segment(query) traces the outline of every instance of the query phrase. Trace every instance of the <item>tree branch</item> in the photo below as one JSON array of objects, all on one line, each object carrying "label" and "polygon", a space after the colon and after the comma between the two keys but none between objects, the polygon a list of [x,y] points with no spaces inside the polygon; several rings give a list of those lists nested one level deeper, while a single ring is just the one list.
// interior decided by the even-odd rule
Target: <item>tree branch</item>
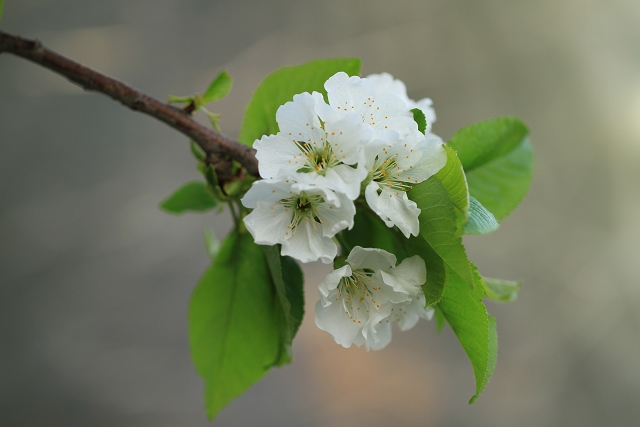
[{"label": "tree branch", "polygon": [[[258,164],[255,154],[255,150],[229,138],[194,121],[186,111],[179,109],[141,92],[121,82],[106,76],[54,52],[46,48],[37,40],[31,40],[0,31],[0,53],[7,52],[34,62],[65,77],[72,82],[87,90],[101,92],[120,102],[131,109],[151,116],[163,122],[184,134],[196,142],[203,150],[214,158],[228,157],[237,161],[252,175],[258,176]],[[228,167],[231,162],[219,162],[216,167]],[[218,173],[224,176],[230,176],[230,171],[220,170]]]}]

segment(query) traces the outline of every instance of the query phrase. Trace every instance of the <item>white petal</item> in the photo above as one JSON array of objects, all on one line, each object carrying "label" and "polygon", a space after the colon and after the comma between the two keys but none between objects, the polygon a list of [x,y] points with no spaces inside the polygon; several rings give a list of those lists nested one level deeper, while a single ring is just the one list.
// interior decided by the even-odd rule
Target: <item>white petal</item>
[{"label": "white petal", "polygon": [[292,175],[292,180],[297,181],[291,185],[291,190],[295,193],[299,193],[304,191],[305,193],[317,195],[321,196],[327,203],[332,203],[337,207],[341,207],[341,200],[346,199],[343,197],[339,197],[337,193],[330,188],[325,178],[314,173],[298,173]]},{"label": "white petal", "polygon": [[411,133],[419,133],[417,126],[409,109],[404,101],[391,93],[383,93],[376,95],[370,80],[357,77],[350,77],[341,72],[333,76],[325,83],[330,105],[342,112],[354,112],[360,115],[364,123],[378,130],[395,130],[403,137]]},{"label": "white petal", "polygon": [[316,110],[316,105],[319,101],[318,97],[308,93],[294,95],[293,102],[288,102],[277,109],[276,117],[281,133],[287,137],[300,141],[314,145],[322,145],[324,140],[324,132],[321,127]]},{"label": "white petal", "polygon": [[391,322],[388,323],[386,319],[377,325],[375,333],[369,333],[366,339],[364,336],[364,329],[354,338],[354,343],[359,347],[364,343],[368,351],[371,350],[377,351],[382,349],[388,345],[391,341],[392,335]]},{"label": "white petal", "polygon": [[375,271],[380,270],[387,270],[394,266],[396,262],[396,258],[395,255],[378,248],[363,248],[359,246],[355,246],[350,253],[347,259],[347,261],[353,269],[363,269],[367,268]]},{"label": "white petal", "polygon": [[258,159],[260,176],[267,179],[289,174],[295,172],[306,164],[306,158],[301,152],[292,139],[284,136],[282,132],[276,135],[264,136],[253,144],[256,151],[256,158]]},{"label": "white petal", "polygon": [[367,172],[371,172],[377,156],[383,161],[387,156],[384,153],[384,149],[389,150],[393,144],[393,142],[399,139],[398,135],[395,131],[391,131],[391,134],[387,134],[388,138],[384,139],[377,138],[377,139],[371,141],[365,145],[362,151],[361,162],[366,168]]},{"label": "white petal", "polygon": [[318,261],[316,260],[321,259],[323,263],[328,264],[332,262],[337,253],[337,246],[332,239],[322,235],[322,229],[320,225],[307,220],[298,225],[292,235],[282,246],[281,254],[284,256],[290,256],[304,263]]},{"label": "white petal", "polygon": [[359,168],[355,168],[345,165],[338,165],[328,171],[326,175],[327,185],[332,189],[344,193],[350,200],[354,200],[358,198],[360,193],[361,182],[366,178],[367,174],[366,170]]},{"label": "white petal", "polygon": [[356,76],[350,77],[345,72],[338,72],[327,80],[324,85],[328,95],[329,103],[332,107],[336,108],[340,107],[339,111],[346,112],[353,112],[365,101],[372,96],[373,89],[369,81]]},{"label": "white petal", "polygon": [[385,223],[389,227],[393,227],[394,223],[382,211],[378,206],[380,196],[378,193],[381,189],[378,183],[372,180],[365,189],[365,198],[369,206]]},{"label": "white petal", "polygon": [[419,224],[418,217],[421,212],[416,203],[408,199],[406,193],[402,191],[395,191],[385,187],[378,198],[376,207],[383,214],[379,216],[388,224],[387,219],[399,228],[408,239],[411,234],[417,236],[419,231]]},{"label": "white petal", "polygon": [[424,311],[424,306],[415,300],[410,302],[397,305],[394,309],[390,318],[392,321],[397,322],[402,331],[406,331],[414,327],[420,319],[420,311]]},{"label": "white petal", "polygon": [[442,144],[442,140],[435,135],[431,134],[421,142],[421,150],[422,154],[419,160],[411,166],[414,166],[401,176],[400,179],[405,180],[404,177],[411,176],[404,182],[422,182],[438,172],[444,167],[447,161],[447,155]]},{"label": "white petal", "polygon": [[406,293],[410,298],[414,298],[421,290],[421,286],[426,282],[426,267],[423,260],[420,256],[416,255],[402,261],[402,263],[386,272],[382,271],[380,273],[385,283],[393,288],[397,292]]},{"label": "white petal", "polygon": [[[325,200],[340,205],[336,192],[345,194],[349,200],[354,200],[359,197],[361,182],[366,178],[367,172],[361,168],[356,168],[346,165],[339,165],[328,170],[324,176],[315,172],[292,174],[302,181],[296,187],[299,191],[308,190],[315,188],[322,188],[326,190],[323,194],[326,195]],[[321,194],[317,190],[316,194]]]},{"label": "white petal", "polygon": [[416,123],[413,118],[413,113],[407,108],[405,103],[394,95],[388,94],[384,94],[371,99],[367,103],[363,103],[359,111],[365,123],[377,129],[384,130],[393,130],[398,132],[401,138],[411,134],[420,134]]},{"label": "white petal", "polygon": [[389,93],[394,95],[403,100],[407,105],[410,100],[407,95],[407,90],[405,84],[400,80],[394,79],[391,74],[385,72],[380,74],[373,74],[366,77],[371,83],[374,89],[374,94],[379,95],[385,93]]},{"label": "white petal", "polygon": [[401,330],[404,331],[411,329],[418,321],[421,318],[429,320],[433,317],[434,311],[433,307],[425,307],[424,295],[421,292],[409,303],[402,304],[395,308],[390,318],[397,322]]},{"label": "white petal", "polygon": [[352,321],[340,301],[325,307],[318,301],[315,306],[315,322],[318,328],[330,333],[334,338],[335,342],[346,348],[351,346],[356,335],[360,332],[362,325]]},{"label": "white petal", "polygon": [[432,125],[436,120],[436,115],[432,106],[433,102],[430,98],[424,98],[418,101],[412,101],[407,95],[406,85],[402,81],[392,78],[394,77],[387,73],[382,73],[380,74],[373,74],[366,77],[372,84],[376,95],[384,93],[391,93],[404,101],[409,109],[418,108],[424,113],[427,123],[426,129],[425,133],[429,133],[432,127]]},{"label": "white petal", "polygon": [[337,193],[337,195],[340,200],[340,205],[329,203],[323,203],[317,206],[318,212],[318,217],[322,223],[323,236],[331,238],[340,231],[346,229],[350,229],[354,226],[355,207],[353,201],[349,199],[344,195]]},{"label": "white petal", "polygon": [[342,163],[350,165],[356,164],[359,160],[361,149],[372,137],[372,130],[367,126],[363,124],[359,115],[354,113],[336,115],[326,120],[324,126],[327,140],[329,141],[336,156]]},{"label": "white petal", "polygon": [[283,179],[271,180],[266,180],[266,179],[255,181],[242,199],[240,200],[244,206],[252,209],[256,207],[257,203],[261,201],[273,203],[285,198],[289,198],[292,185],[292,181],[288,179],[284,178]]},{"label": "white petal", "polygon": [[254,238],[255,243],[263,245],[273,245],[279,243],[286,243],[286,227],[291,224],[291,214],[285,211],[284,206],[265,202],[258,202],[256,208],[248,215],[244,218],[244,222],[248,230]]},{"label": "white petal", "polygon": [[[344,266],[335,270],[328,274],[318,287],[318,289],[320,296],[323,300],[327,298],[331,292],[337,288],[342,278],[351,276],[352,270],[348,264]],[[329,304],[323,304],[324,307]]]}]

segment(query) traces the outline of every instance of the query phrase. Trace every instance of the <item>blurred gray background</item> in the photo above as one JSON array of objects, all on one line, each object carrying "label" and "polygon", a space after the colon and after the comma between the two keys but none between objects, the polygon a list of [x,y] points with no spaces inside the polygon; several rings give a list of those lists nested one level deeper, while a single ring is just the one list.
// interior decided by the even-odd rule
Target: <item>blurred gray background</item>
[{"label": "blurred gray background", "polygon": [[[396,333],[390,347],[377,353],[339,347],[314,325],[312,309],[326,265],[305,265],[308,314],[295,343],[295,363],[274,371],[220,413],[213,426],[623,426],[640,425],[640,220],[640,3],[636,0],[556,0],[514,1],[428,0],[205,1],[201,0],[6,0],[2,29],[38,39],[57,51],[161,98],[202,92],[214,74],[226,67],[236,80],[230,97],[215,106],[226,134],[237,136],[244,108],[259,81],[276,68],[321,57],[354,56],[363,58],[363,74],[386,71],[405,81],[411,98],[432,97],[438,116],[434,131],[447,140],[461,126],[500,115],[518,115],[529,124],[537,162],[533,187],[525,201],[494,235],[466,239],[470,256],[487,276],[525,280],[517,303],[487,305],[497,318],[500,341],[498,368],[484,393],[474,405],[466,404],[475,389],[470,364],[450,329],[438,335],[433,324],[423,322],[408,333]],[[129,111],[102,95],[85,93],[60,77],[16,57],[0,55],[0,426],[206,426],[201,383],[188,355],[186,310],[190,292],[207,265],[201,232],[211,227],[221,239],[230,227],[229,216],[199,215],[171,216],[158,211],[157,203],[182,183],[198,177],[185,137],[148,117]]]}]

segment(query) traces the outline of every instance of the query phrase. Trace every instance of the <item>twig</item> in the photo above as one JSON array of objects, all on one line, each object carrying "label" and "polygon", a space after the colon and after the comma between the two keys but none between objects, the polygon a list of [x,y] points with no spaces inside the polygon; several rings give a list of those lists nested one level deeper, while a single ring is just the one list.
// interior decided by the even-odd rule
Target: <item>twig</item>
[{"label": "twig", "polygon": [[[59,74],[86,90],[101,92],[120,102],[131,109],[147,114],[163,122],[184,134],[194,141],[207,153],[217,157],[226,156],[239,162],[251,175],[258,176],[258,163],[256,159],[254,150],[215,131],[207,128],[193,120],[187,112],[162,102],[123,83],[102,74],[54,52],[46,48],[37,40],[31,40],[0,31],[0,53],[6,52],[27,59]],[[221,170],[217,173],[228,177],[231,172]],[[228,167],[229,162],[221,162],[218,166]]]}]

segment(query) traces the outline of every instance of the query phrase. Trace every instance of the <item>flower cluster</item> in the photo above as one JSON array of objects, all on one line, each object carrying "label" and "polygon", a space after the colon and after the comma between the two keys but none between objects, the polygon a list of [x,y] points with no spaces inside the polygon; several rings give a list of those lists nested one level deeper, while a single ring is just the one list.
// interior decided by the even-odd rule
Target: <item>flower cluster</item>
[{"label": "flower cluster", "polygon": [[396,267],[396,256],[383,250],[356,246],[350,253],[343,266],[330,273],[319,286],[320,301],[315,304],[316,326],[332,334],[336,342],[344,347],[365,345],[367,349],[379,350],[385,347],[391,340],[391,324],[397,322],[403,331],[412,328],[420,318],[430,319],[433,314],[433,308],[425,306],[424,295],[420,286],[426,281],[426,270],[424,261],[417,255],[406,259]]},{"label": "flower cluster", "polygon": [[[373,75],[366,78],[351,77],[340,71],[325,82],[329,103],[317,92],[299,94],[278,109],[276,118],[280,131],[275,135],[264,136],[254,144],[262,180],[255,183],[242,200],[243,205],[254,210],[243,220],[257,243],[267,245],[282,244],[282,254],[291,256],[303,262],[320,260],[330,264],[337,254],[337,246],[333,238],[339,231],[353,228],[355,211],[354,202],[361,197],[389,228],[395,226],[407,237],[419,233],[419,209],[406,193],[412,186],[429,178],[444,166],[446,158],[441,139],[429,131],[435,116],[429,99],[414,102],[408,98],[404,84],[387,74]],[[413,117],[412,108],[420,108],[428,121],[427,131],[421,133]]]}]

